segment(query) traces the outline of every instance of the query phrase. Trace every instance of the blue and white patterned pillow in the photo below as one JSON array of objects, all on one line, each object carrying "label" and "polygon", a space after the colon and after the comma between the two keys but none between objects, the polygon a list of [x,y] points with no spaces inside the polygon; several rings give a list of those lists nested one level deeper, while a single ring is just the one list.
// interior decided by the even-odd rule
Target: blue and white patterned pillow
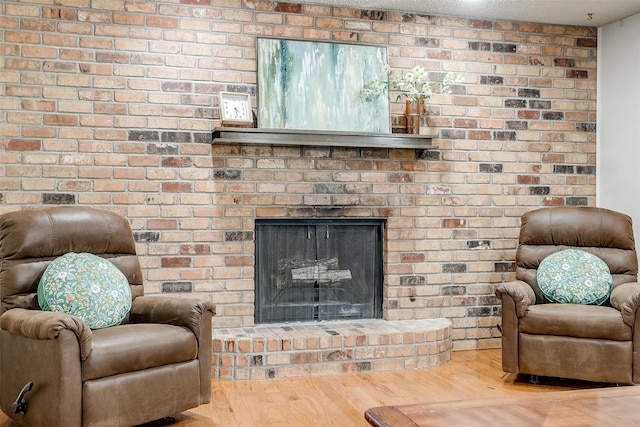
[{"label": "blue and white patterned pillow", "polygon": [[585,251],[574,249],[567,249],[552,254],[543,259],[537,271],[538,286],[546,298],[553,302],[580,304],[603,304],[608,298],[612,288],[613,279],[607,264],[600,258]]},{"label": "blue and white patterned pillow", "polygon": [[114,264],[107,260],[92,254],[84,253],[68,253],[53,260],[46,269],[39,283],[37,293],[39,306],[44,310],[66,313],[83,319],[92,330],[117,325],[122,321],[131,308],[131,293],[130,286],[126,277]]}]

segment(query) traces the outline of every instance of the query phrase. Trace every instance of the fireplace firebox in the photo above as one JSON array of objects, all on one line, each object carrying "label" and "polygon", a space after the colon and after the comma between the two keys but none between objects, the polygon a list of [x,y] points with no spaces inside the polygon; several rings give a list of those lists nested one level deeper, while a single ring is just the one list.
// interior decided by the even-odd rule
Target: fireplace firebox
[{"label": "fireplace firebox", "polygon": [[383,259],[383,239],[384,221],[367,219],[265,219],[256,221],[255,322],[260,323],[357,319],[373,319],[382,317]]}]

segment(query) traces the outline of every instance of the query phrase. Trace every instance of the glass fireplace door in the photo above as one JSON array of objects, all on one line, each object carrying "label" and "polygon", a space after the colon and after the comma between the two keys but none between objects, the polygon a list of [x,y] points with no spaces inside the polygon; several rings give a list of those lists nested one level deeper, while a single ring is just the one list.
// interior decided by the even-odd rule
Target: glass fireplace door
[{"label": "glass fireplace door", "polygon": [[382,313],[382,243],[383,221],[369,220],[258,220],[256,224],[256,310],[255,319],[257,323],[365,318],[380,318]]}]

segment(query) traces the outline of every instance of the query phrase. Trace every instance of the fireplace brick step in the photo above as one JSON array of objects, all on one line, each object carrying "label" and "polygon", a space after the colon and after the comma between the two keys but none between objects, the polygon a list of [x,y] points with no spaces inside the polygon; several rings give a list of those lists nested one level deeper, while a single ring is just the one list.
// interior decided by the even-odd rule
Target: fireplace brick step
[{"label": "fireplace brick step", "polygon": [[238,328],[213,329],[213,375],[216,379],[239,380],[257,380],[347,373],[397,371],[428,368],[445,364],[450,360],[452,347],[451,336],[451,322],[445,318],[433,319],[399,320],[366,319],[322,322],[269,324]]}]

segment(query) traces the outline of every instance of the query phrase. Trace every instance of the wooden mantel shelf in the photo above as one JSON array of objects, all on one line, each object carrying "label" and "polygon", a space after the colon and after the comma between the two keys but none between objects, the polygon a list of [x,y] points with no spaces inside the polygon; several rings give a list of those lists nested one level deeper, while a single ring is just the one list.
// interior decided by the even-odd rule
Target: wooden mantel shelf
[{"label": "wooden mantel shelf", "polygon": [[213,129],[213,144],[229,144],[234,143],[276,145],[303,145],[371,148],[397,148],[420,149],[428,150],[438,148],[430,144],[432,139],[423,135],[390,134],[332,131],[314,131],[283,129],[246,128],[221,127]]}]

